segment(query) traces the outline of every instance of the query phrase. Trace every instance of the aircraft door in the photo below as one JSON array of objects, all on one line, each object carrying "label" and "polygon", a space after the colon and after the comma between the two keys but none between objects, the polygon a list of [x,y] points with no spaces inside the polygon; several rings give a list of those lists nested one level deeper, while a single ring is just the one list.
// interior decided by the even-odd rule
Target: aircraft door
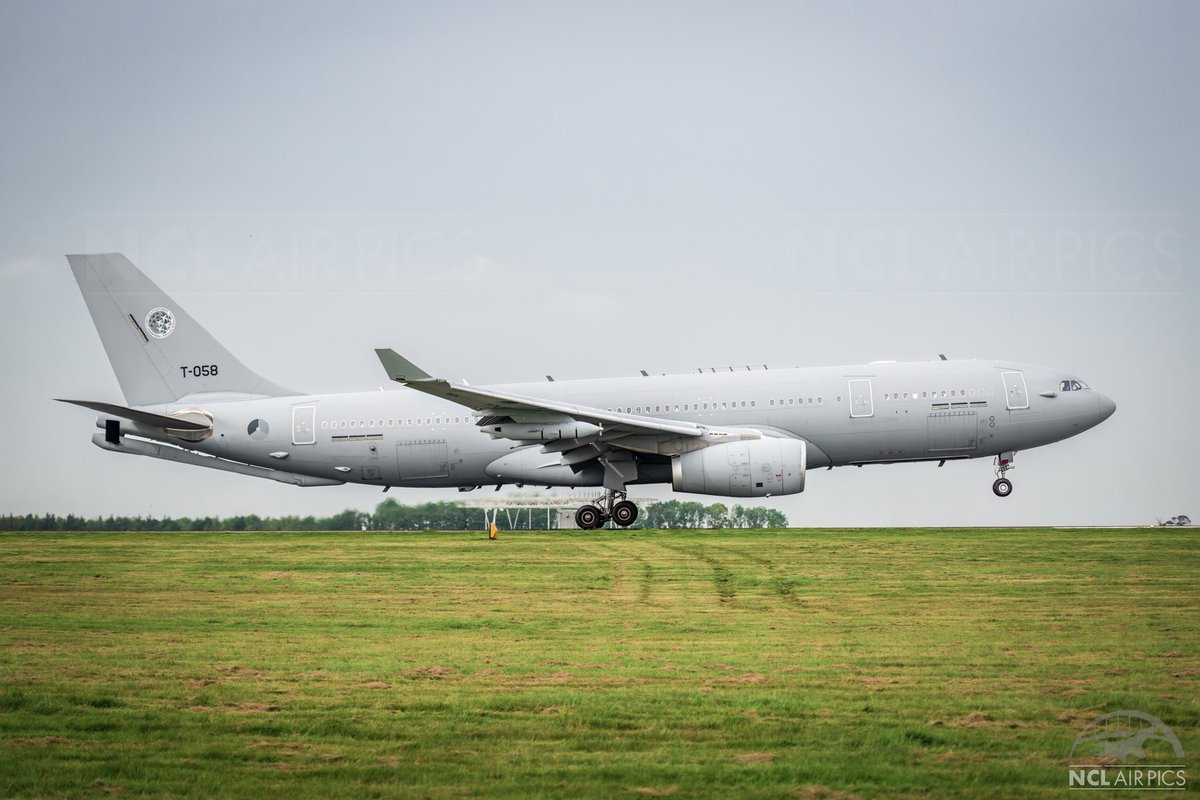
[{"label": "aircraft door", "polygon": [[297,445],[308,445],[315,444],[315,406],[297,406],[292,408],[292,444]]},{"label": "aircraft door", "polygon": [[870,379],[850,379],[849,384],[850,418],[864,418],[873,416],[873,406],[872,383]]},{"label": "aircraft door", "polygon": [[1027,389],[1023,373],[1014,371],[1002,373],[1006,397],[1007,410],[1017,410],[1029,408]]}]

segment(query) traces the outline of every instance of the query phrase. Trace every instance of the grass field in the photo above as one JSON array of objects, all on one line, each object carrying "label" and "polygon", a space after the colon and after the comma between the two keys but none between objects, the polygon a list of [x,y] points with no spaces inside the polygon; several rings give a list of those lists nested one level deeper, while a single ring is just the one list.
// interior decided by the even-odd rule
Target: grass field
[{"label": "grass field", "polygon": [[1200,749],[1200,538],[1193,530],[841,530],[504,533],[494,542],[476,534],[0,534],[0,796],[354,797],[685,797],[1064,796],[1068,753],[1079,728],[1100,713],[1129,708],[1153,714],[1172,726],[1190,756]]}]

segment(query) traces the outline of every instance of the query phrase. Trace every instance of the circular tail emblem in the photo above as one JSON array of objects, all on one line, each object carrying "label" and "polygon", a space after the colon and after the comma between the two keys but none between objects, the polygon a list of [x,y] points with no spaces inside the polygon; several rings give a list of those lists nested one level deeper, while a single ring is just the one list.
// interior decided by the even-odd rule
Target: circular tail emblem
[{"label": "circular tail emblem", "polygon": [[146,327],[152,336],[160,339],[165,338],[171,334],[175,328],[176,322],[173,314],[170,310],[160,307],[152,310],[146,316]]}]

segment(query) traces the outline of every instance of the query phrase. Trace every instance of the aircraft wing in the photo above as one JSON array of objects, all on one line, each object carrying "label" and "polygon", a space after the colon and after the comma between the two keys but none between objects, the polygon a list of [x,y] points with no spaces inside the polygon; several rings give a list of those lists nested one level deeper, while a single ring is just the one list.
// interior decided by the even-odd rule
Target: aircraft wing
[{"label": "aircraft wing", "polygon": [[432,377],[390,349],[378,349],[376,352],[391,379],[422,392],[449,400],[473,409],[485,415],[545,420],[548,414],[565,417],[603,427],[607,430],[617,429],[628,434],[666,434],[677,436],[700,437],[711,429],[688,422],[613,412],[593,407],[469,386]]},{"label": "aircraft wing", "polygon": [[615,412],[588,406],[455,383],[433,377],[390,349],[377,349],[376,353],[391,379],[413,389],[472,408],[483,417],[480,427],[494,438],[506,438],[529,445],[541,443],[543,452],[560,454],[560,463],[581,471],[590,462],[597,461],[604,467],[606,487],[620,489],[637,475],[637,468],[633,453],[670,456],[733,440],[764,438],[760,431],[747,428],[715,428],[684,421]]}]

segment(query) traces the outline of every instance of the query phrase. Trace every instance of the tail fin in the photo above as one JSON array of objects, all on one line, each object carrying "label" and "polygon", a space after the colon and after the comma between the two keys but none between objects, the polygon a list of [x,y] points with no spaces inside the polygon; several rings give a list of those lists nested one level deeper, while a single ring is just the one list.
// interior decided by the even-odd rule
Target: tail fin
[{"label": "tail fin", "polygon": [[215,393],[242,396],[291,396],[299,393],[271,383],[247,368],[123,255],[115,254],[71,255],[67,257],[125,397],[131,407],[173,402],[190,395]]}]

